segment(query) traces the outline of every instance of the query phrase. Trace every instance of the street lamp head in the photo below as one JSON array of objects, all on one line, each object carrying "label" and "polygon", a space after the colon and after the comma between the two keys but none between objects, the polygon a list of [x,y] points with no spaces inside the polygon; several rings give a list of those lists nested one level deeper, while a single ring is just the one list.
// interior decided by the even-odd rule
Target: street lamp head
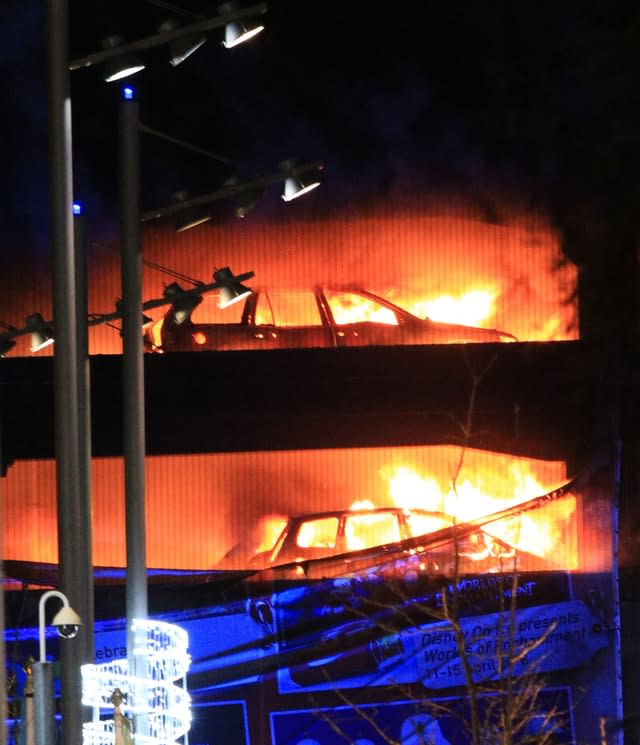
[{"label": "street lamp head", "polygon": [[[186,34],[168,42],[169,58],[170,64],[174,67],[179,65],[202,46],[206,42],[207,37],[201,34]],[[174,31],[180,27],[174,19],[167,19],[158,29],[159,33]]]},{"label": "street lamp head", "polygon": [[251,39],[265,29],[262,24],[253,23],[246,19],[242,22],[229,16],[240,10],[240,6],[236,0],[229,0],[218,6],[220,16],[228,18],[225,28],[225,37],[222,43],[225,48],[231,48],[243,43]]},{"label": "street lamp head", "polygon": [[192,312],[202,301],[202,296],[189,294],[182,289],[178,283],[173,282],[165,288],[163,295],[168,300],[172,301],[172,308],[173,318],[176,325],[180,325],[189,318]]},{"label": "street lamp head", "polygon": [[11,339],[7,338],[2,338],[0,341],[0,358],[2,358],[16,346],[16,342]]},{"label": "street lamp head", "polygon": [[37,352],[54,343],[53,329],[45,323],[43,316],[39,313],[35,313],[26,318],[26,326],[31,332],[31,340],[30,351]]},{"label": "street lamp head", "polygon": [[252,293],[251,289],[241,284],[237,277],[235,277],[229,267],[224,267],[214,272],[214,281],[220,285],[219,292],[219,308],[223,309],[242,300]]},{"label": "street lamp head", "polygon": [[45,612],[45,607],[46,603],[50,598],[55,597],[62,601],[63,606],[53,618],[52,624],[57,630],[60,637],[66,639],[74,638],[77,634],[82,623],[81,619],[77,613],[71,608],[67,597],[62,592],[55,590],[49,590],[42,595],[39,602],[39,631],[40,653],[40,662],[46,662]]},{"label": "street lamp head", "polygon": [[288,202],[293,200],[306,194],[320,185],[320,181],[313,181],[306,184],[302,182],[298,177],[290,176],[285,179],[284,189],[281,197],[283,201]]},{"label": "street lamp head", "polygon": [[74,638],[77,634],[82,623],[80,616],[69,606],[63,606],[54,617],[51,624],[57,629],[58,634],[61,638],[68,639]]},{"label": "street lamp head", "polygon": [[[186,207],[177,215],[176,219],[175,228],[176,232],[182,232],[186,231],[211,220],[212,216],[209,210],[203,207],[195,206]],[[173,195],[172,201],[177,205],[185,204],[188,199],[188,193],[184,191],[179,191]]]},{"label": "street lamp head", "polygon": [[225,28],[225,38],[222,45],[226,48],[232,48],[241,44],[251,39],[264,30],[264,25],[259,25],[247,28],[246,26],[238,22],[229,22]]},{"label": "street lamp head", "polygon": [[[145,65],[138,59],[130,55],[122,54],[106,62],[104,72],[104,78],[105,82],[111,82],[125,78],[145,69]],[[122,43],[122,38],[118,36],[109,36],[103,42],[103,46],[107,49],[114,49]]]},{"label": "street lamp head", "polygon": [[175,230],[177,233],[186,231],[208,222],[212,219],[211,215],[204,211],[194,209],[177,218],[175,226]]}]

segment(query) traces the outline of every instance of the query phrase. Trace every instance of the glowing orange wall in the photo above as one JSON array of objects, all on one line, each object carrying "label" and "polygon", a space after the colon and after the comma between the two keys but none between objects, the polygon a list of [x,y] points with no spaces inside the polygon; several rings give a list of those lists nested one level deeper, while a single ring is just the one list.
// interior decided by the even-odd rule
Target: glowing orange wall
[{"label": "glowing orange wall", "polygon": [[[495,298],[493,311],[483,324],[514,333],[520,340],[577,339],[576,304],[572,299],[576,284],[576,268],[562,260],[557,238],[544,219],[530,215],[513,215],[506,225],[489,224],[458,210],[435,212],[427,208],[388,206],[357,214],[347,210],[313,220],[284,216],[270,222],[252,219],[223,225],[211,223],[177,235],[169,225],[153,224],[144,231],[143,254],[146,260],[208,283],[215,268],[228,265],[237,273],[253,270],[256,276],[249,285],[299,289],[319,283],[361,285],[407,307],[447,294],[457,297],[472,290],[490,289]],[[390,448],[149,458],[147,464],[148,563],[152,566],[195,568],[211,567],[230,547],[272,514],[348,507],[357,499],[369,498],[377,504],[390,504],[389,469],[407,462],[419,475],[434,474],[445,485],[451,478],[456,455],[436,456],[436,448]],[[16,462],[2,481],[4,558],[55,562],[58,558],[55,519],[55,464],[51,462]],[[124,564],[124,513],[121,459],[93,461],[94,507],[94,560],[96,564]],[[36,310],[51,318],[51,277],[46,261],[33,275],[19,259],[0,280],[5,304],[2,319],[21,327],[24,318]],[[117,240],[89,244],[89,313],[110,313],[120,293],[120,266]],[[99,324],[90,330],[90,353],[121,353],[119,330]],[[145,264],[143,274],[143,299],[159,297],[172,278]],[[533,471],[544,489],[564,479],[563,464],[536,463]],[[514,458],[486,453],[483,457],[507,484]],[[21,337],[12,355],[30,355],[27,337]],[[513,498],[513,483],[503,498]],[[492,481],[491,494],[501,496]],[[151,313],[160,318],[163,308]]]},{"label": "glowing orange wall", "polygon": [[[456,472],[460,450],[453,447],[398,447],[219,454],[147,458],[147,561],[151,567],[210,568],[238,541],[258,546],[274,517],[333,509],[348,509],[357,500],[368,499],[377,506],[417,506],[457,513],[459,520],[477,517],[544,493],[566,480],[565,463],[530,460],[474,450],[466,451],[461,472]],[[33,461],[13,464],[4,480],[4,559],[57,562],[55,462]],[[96,459],[93,463],[93,521],[95,565],[125,565],[125,533],[122,459]],[[553,540],[553,558],[564,568],[575,568],[575,535],[579,510],[558,503],[533,516],[541,531],[537,539],[532,524],[519,529],[523,549],[540,548],[550,535]],[[456,473],[457,500],[450,491],[452,479]],[[571,530],[572,541],[567,541],[567,525]]]}]

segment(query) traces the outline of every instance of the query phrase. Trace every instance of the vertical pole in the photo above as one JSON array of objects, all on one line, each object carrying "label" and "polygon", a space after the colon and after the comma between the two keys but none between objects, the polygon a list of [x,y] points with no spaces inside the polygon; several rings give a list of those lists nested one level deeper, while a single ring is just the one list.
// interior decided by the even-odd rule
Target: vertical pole
[{"label": "vertical pole", "polygon": [[[142,261],[139,210],[140,191],[139,154],[139,113],[137,101],[124,95],[119,109],[119,152],[122,304],[123,321],[123,448],[125,484],[126,551],[127,561],[126,596],[127,626],[127,646],[129,667],[134,676],[145,677],[145,660],[133,656],[136,638],[133,620],[146,620],[148,613],[146,551],[145,502],[145,446],[144,369],[144,351],[141,330],[142,308]],[[135,734],[144,734],[144,718],[137,716],[134,722]],[[136,695],[134,689],[134,707]]]},{"label": "vertical pole", "polygon": [[[8,714],[7,691],[6,660],[4,628],[4,620],[5,616],[4,605],[4,574],[2,566],[2,559],[0,558],[0,745],[6,745],[8,740],[7,723]],[[2,482],[2,476],[0,476],[0,557],[2,556],[2,528],[3,524],[2,513],[2,505],[4,501],[1,494]]]},{"label": "vertical pole", "polygon": [[5,503],[4,492],[3,441],[3,390],[4,386],[0,386],[0,745],[7,745],[8,739],[8,729],[6,724],[8,717],[8,706],[7,697],[3,692],[8,691],[6,669],[5,622],[4,572],[3,562],[4,550],[4,530],[5,520],[3,512]]},{"label": "vertical pole", "polygon": [[[83,622],[83,629],[80,638],[82,660],[85,665],[95,662],[94,633],[94,600],[92,538],[91,418],[90,364],[88,344],[87,251],[87,229],[86,218],[81,209],[77,212],[74,207],[73,227],[74,231],[74,247],[76,276],[77,368],[78,390],[77,394],[78,406],[79,485],[80,493],[79,507],[81,511],[79,519],[82,526],[82,535],[78,536],[81,567],[85,570],[80,572],[79,580],[81,584],[81,600],[76,607]],[[85,722],[90,716],[90,710],[85,710]]]},{"label": "vertical pole", "polygon": [[52,663],[40,661],[33,663],[33,686],[34,692],[33,701],[34,707],[35,745],[56,745],[57,740],[55,731],[54,680]]},{"label": "vertical pole", "polygon": [[[49,125],[50,139],[50,198],[53,271],[53,314],[56,342],[54,353],[54,426],[56,457],[58,546],[61,586],[75,607],[86,614],[88,580],[82,578],[87,571],[85,542],[88,535],[83,519],[86,514],[82,501],[79,478],[78,393],[77,362],[76,276],[72,222],[72,184],[71,107],[68,72],[68,10],[66,0],[48,0]],[[63,738],[65,745],[80,745],[82,740],[81,671],[82,661],[82,644],[77,640],[63,646],[61,654],[61,703]]]},{"label": "vertical pole", "polygon": [[33,680],[33,667],[35,660],[31,657],[29,657],[25,666],[27,673],[23,694],[23,709],[22,720],[24,736],[24,745],[35,745],[34,697]]}]

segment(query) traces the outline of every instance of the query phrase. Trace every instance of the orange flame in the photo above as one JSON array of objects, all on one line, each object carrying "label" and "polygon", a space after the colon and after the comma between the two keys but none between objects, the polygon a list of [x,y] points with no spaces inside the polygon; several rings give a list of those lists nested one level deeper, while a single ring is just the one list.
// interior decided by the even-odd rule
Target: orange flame
[{"label": "orange flame", "polygon": [[349,295],[345,294],[342,301],[335,297],[332,299],[331,308],[335,321],[338,325],[361,322],[372,322],[390,325],[397,325],[397,319],[394,313],[388,308],[384,307],[373,301],[356,295]]},{"label": "orange flame", "polygon": [[256,553],[267,551],[272,549],[287,523],[287,516],[278,514],[270,514],[262,517],[260,521],[260,525],[257,532],[261,539],[255,549]]},{"label": "orange flame", "polygon": [[357,500],[348,508],[352,511],[365,510],[374,509],[375,507],[374,503],[370,500]]},{"label": "orange flame", "polygon": [[[473,483],[469,478],[459,483],[450,483],[447,489],[442,489],[435,478],[422,476],[410,468],[399,466],[389,479],[389,492],[396,505],[407,509],[420,507],[430,510],[442,511],[451,517],[454,522],[462,522],[486,516],[548,492],[522,464],[514,463],[510,470],[513,491],[509,497],[494,496],[505,490],[505,473],[478,472]],[[550,505],[530,513],[517,515],[488,525],[486,532],[505,541],[515,548],[537,556],[561,561],[565,569],[577,568],[577,552],[575,546],[575,524],[567,525],[576,512],[576,499],[572,496],[566,496]]]},{"label": "orange flame", "polygon": [[496,293],[485,289],[471,290],[458,297],[448,294],[431,299],[425,299],[415,302],[409,311],[421,318],[428,318],[433,321],[459,324],[471,326],[479,326],[488,321],[495,312],[495,305]]}]

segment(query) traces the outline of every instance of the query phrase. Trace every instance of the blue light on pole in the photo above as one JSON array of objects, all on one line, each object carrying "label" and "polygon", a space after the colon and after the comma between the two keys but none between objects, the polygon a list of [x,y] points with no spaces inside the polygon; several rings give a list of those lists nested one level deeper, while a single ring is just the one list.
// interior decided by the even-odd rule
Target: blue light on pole
[{"label": "blue light on pole", "polygon": [[74,202],[72,206],[73,216],[78,216],[82,214],[82,206],[79,202]]},{"label": "blue light on pole", "polygon": [[129,101],[134,99],[134,95],[135,93],[134,89],[130,86],[125,86],[122,91],[123,97],[124,99]]}]

